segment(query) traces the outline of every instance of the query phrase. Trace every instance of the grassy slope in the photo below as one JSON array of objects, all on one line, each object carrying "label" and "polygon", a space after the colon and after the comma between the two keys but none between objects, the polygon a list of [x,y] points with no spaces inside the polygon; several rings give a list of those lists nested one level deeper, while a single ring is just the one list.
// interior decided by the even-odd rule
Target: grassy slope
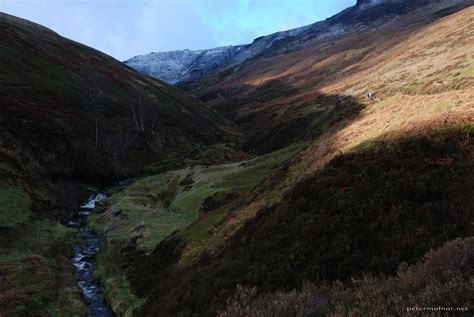
[{"label": "grassy slope", "polygon": [[[392,116],[396,115],[401,119],[422,120],[435,112],[460,112],[471,106],[473,77],[472,68],[472,32],[472,6],[443,18],[442,14],[429,9],[418,11],[362,34],[303,49],[253,59],[241,65],[231,75],[221,72],[202,84],[202,89],[195,92],[215,108],[227,114],[252,133],[246,146],[263,151],[276,148],[272,137],[295,123],[301,133],[280,137],[280,146],[285,146],[289,141],[312,136],[309,128],[321,111],[327,111],[328,105],[336,105],[336,99],[320,102],[321,95],[361,99],[364,92],[371,91],[376,97],[368,103],[370,107],[356,117],[365,117],[372,112],[377,112],[368,123],[370,128],[374,123],[392,122]],[[409,113],[378,112],[378,106],[399,111],[413,110]],[[389,127],[377,126],[382,135]]]},{"label": "grassy slope", "polygon": [[86,314],[86,307],[82,300],[80,292],[76,287],[72,268],[68,259],[72,252],[72,244],[78,231],[66,227],[54,221],[33,219],[31,210],[32,202],[27,193],[19,187],[11,187],[1,181],[0,194],[0,204],[2,208],[0,216],[0,278],[2,285],[0,292],[0,315],[11,316],[24,316],[29,315],[48,316],[80,316]]},{"label": "grassy slope", "polygon": [[209,233],[213,232],[212,240],[223,242],[225,235],[219,226],[226,217],[229,209],[235,209],[252,199],[260,184],[278,171],[282,164],[293,156],[308,144],[303,143],[294,145],[282,150],[244,162],[211,166],[198,166],[164,173],[139,179],[130,186],[115,193],[106,201],[106,210],[102,213],[91,216],[91,226],[108,240],[104,250],[100,257],[97,274],[104,282],[111,305],[118,314],[127,315],[143,301],[131,293],[120,264],[128,261],[120,250],[132,241],[137,241],[136,247],[146,253],[152,252],[158,243],[174,232],[179,232],[186,247],[180,266],[186,267],[195,262],[197,256],[206,247],[205,240],[209,239]]},{"label": "grassy slope", "polygon": [[24,221],[21,226],[14,229],[1,229],[0,236],[0,278],[2,282],[2,289],[0,293],[0,314],[7,316],[81,316],[86,314],[86,307],[82,300],[80,292],[76,287],[72,268],[68,259],[72,251],[72,245],[76,231],[59,224],[47,220]]},{"label": "grassy slope", "polygon": [[[385,168],[394,162],[403,159],[399,154],[401,143],[431,164],[430,168],[407,172],[408,177],[423,178],[418,184],[428,183],[439,184],[446,193],[456,189],[457,197],[442,196],[445,204],[454,206],[468,199],[472,176],[466,166],[472,163],[472,125],[473,120],[472,75],[460,76],[468,70],[472,43],[472,7],[451,15],[428,24],[426,19],[420,25],[416,21],[421,16],[412,16],[386,28],[362,37],[345,39],[328,48],[320,47],[302,50],[260,61],[250,67],[260,71],[256,74],[247,69],[247,81],[255,79],[257,83],[269,76],[278,76],[282,80],[299,80],[305,88],[290,96],[265,97],[261,102],[262,115],[254,117],[256,124],[272,122],[270,116],[291,120],[293,115],[304,117],[316,112],[330,112],[336,105],[313,106],[312,101],[322,98],[335,103],[338,97],[352,99],[360,108],[355,116],[342,117],[329,127],[325,127],[310,146],[280,168],[278,172],[261,184],[252,198],[236,208],[217,206],[189,226],[160,243],[150,256],[140,258],[128,268],[133,287],[139,294],[149,296],[141,310],[142,314],[161,312],[190,314],[194,311],[219,309],[238,282],[261,286],[266,290],[296,286],[300,281],[294,274],[290,253],[281,254],[277,251],[284,242],[290,242],[298,235],[277,238],[290,228],[272,220],[277,209],[261,208],[274,201],[280,201],[283,193],[297,183],[301,176],[315,173],[339,173],[344,169],[331,165],[331,169],[325,169],[326,164],[342,153],[348,161],[347,176],[336,177],[335,183],[345,183],[347,179],[360,177],[349,162],[358,157],[361,165],[379,163],[369,160],[365,155],[370,152],[383,154],[387,161],[380,173],[391,175]],[[446,233],[422,229],[425,218],[416,214],[427,208],[429,222],[438,220],[436,203],[428,208],[416,200],[413,205],[414,215],[407,215],[410,226],[426,234],[427,244],[411,245],[410,254],[378,259],[391,264],[387,266],[376,264],[378,256],[374,256],[373,272],[389,270],[391,274],[401,260],[415,261],[430,248],[459,235],[471,235],[464,227],[465,222],[454,221],[454,228],[443,227]],[[323,203],[333,202],[337,206],[339,187],[329,183],[319,189],[334,192]],[[297,203],[289,201],[283,218],[294,222]],[[447,157],[434,151],[452,143],[457,145]],[[333,277],[348,278],[361,272],[345,271],[331,272]],[[429,186],[417,189],[430,201],[435,199]],[[377,96],[369,101],[358,98],[366,90],[372,90]],[[310,224],[311,214],[308,218],[294,223],[295,231],[306,223]],[[276,227],[270,231],[260,230],[262,220]],[[350,203],[364,203],[364,197],[370,198],[373,194],[365,193]],[[243,79],[237,75],[222,84],[221,88]],[[329,235],[324,243],[316,242],[321,246],[338,242]],[[457,182],[449,176],[450,172],[464,177]],[[302,275],[315,279],[310,270],[303,269]],[[392,31],[395,26],[403,31],[395,38]],[[405,201],[397,193],[390,201]],[[397,177],[387,180],[388,186],[395,185]],[[331,267],[340,262],[331,258],[327,264]],[[420,78],[425,79],[423,85],[411,85]],[[300,67],[291,68],[288,61],[295,61]],[[458,211],[466,217],[465,208],[453,212],[453,218]],[[266,263],[254,266],[250,265],[258,259]],[[271,85],[261,90],[271,95]],[[375,226],[379,226],[384,217],[375,219]],[[417,150],[418,146],[426,142],[431,145]],[[315,192],[302,198],[319,197]],[[299,250],[291,242],[288,250]],[[342,206],[333,212],[344,214]],[[349,189],[360,190],[352,184],[347,184]],[[267,243],[267,252],[258,252]],[[305,254],[295,251],[296,259]],[[251,105],[259,112],[258,102]],[[255,239],[249,228],[257,231]],[[359,219],[354,224],[354,231],[358,228]],[[406,136],[413,139],[396,141]],[[265,255],[272,260],[270,264],[266,262]],[[325,98],[321,93],[336,97]],[[228,101],[227,106],[232,106],[234,100]],[[451,162],[451,155],[459,159]],[[360,255],[371,253],[365,249]],[[336,233],[339,229],[337,224],[333,228]],[[310,179],[317,180],[319,174]],[[245,112],[237,115],[245,117]],[[250,245],[241,241],[251,241]]]},{"label": "grassy slope", "polygon": [[[314,282],[342,280],[349,281],[366,273],[393,275],[401,262],[414,263],[428,251],[454,238],[470,236],[474,233],[470,224],[474,180],[472,126],[444,130],[381,141],[370,148],[339,156],[317,173],[304,179],[285,195],[281,203],[274,206],[260,209],[256,215],[226,240],[221,248],[212,245],[212,233],[225,225],[225,221],[217,228],[210,226],[201,229],[211,231],[204,236],[209,248],[190,266],[179,265],[186,251],[184,244],[186,230],[195,230],[197,223],[161,243],[151,255],[138,257],[128,271],[133,285],[138,294],[149,296],[139,312],[145,316],[160,313],[171,315],[179,313],[190,316],[192,312],[202,315],[212,315],[223,306],[237,284],[258,288],[263,292],[297,289],[305,280]],[[225,219],[231,220],[234,212]]]},{"label": "grassy slope", "polygon": [[0,204],[2,207],[2,212],[0,215],[0,227],[6,228],[10,228],[14,227],[19,224],[23,223],[27,221],[31,215],[31,202],[28,196],[22,189],[13,187],[5,186],[0,187]]},{"label": "grassy slope", "polygon": [[[258,76],[247,69],[247,77],[233,76],[237,86],[244,82],[250,90],[246,98],[262,97],[256,103],[239,109],[238,120],[244,123],[251,117],[257,131],[262,123],[275,122],[277,138],[260,138],[275,141],[266,150],[285,145],[293,139],[307,136],[318,137],[311,146],[285,163],[297,149],[288,149],[245,163],[194,169],[192,187],[186,191],[189,182],[185,180],[192,170],[184,169],[140,180],[111,198],[110,207],[94,221],[97,231],[103,231],[110,223],[107,246],[100,259],[98,274],[105,281],[114,309],[127,315],[144,302],[129,291],[130,280],[136,293],[147,298],[140,312],[147,315],[162,313],[191,315],[191,311],[207,313],[220,309],[238,282],[270,291],[295,287],[306,277],[316,281],[327,275],[332,278],[349,278],[363,272],[352,264],[360,262],[359,255],[369,256],[370,271],[392,273],[399,261],[415,261],[428,249],[456,236],[472,234],[465,229],[466,208],[472,182],[472,126],[466,124],[474,121],[472,110],[472,77],[469,71],[472,21],[472,8],[425,26],[406,19],[400,37],[392,37],[393,26],[365,38],[352,38],[334,44],[334,48],[317,47],[271,58],[251,67],[261,70]],[[401,241],[384,240],[383,232],[380,240],[394,245],[393,252],[385,257],[370,254],[371,250],[364,249],[363,236],[358,233],[360,222],[357,212],[346,214],[354,204],[361,204],[367,213],[359,216],[370,219],[362,225],[384,226],[393,216],[408,222],[408,227],[419,233],[416,240],[395,225],[393,235]],[[398,211],[410,207],[413,213],[406,215],[394,212],[387,217],[376,216],[383,210],[376,207],[386,199],[399,202]],[[300,239],[300,230],[306,225],[311,230],[325,230],[329,233],[308,246],[305,239]],[[393,193],[388,188],[405,177],[421,197],[408,197],[403,190]],[[386,184],[373,189],[382,194],[373,196],[371,177],[375,177],[368,165],[388,178]],[[275,78],[297,88],[275,98],[275,91],[282,89],[281,82],[271,81],[254,92],[252,88]],[[460,206],[445,216],[452,226],[439,225],[439,207]],[[355,111],[349,111],[349,116],[341,115],[336,106],[338,97],[350,100],[342,106],[356,105]],[[356,244],[362,247],[360,254],[347,252],[347,246],[354,235]],[[374,90],[377,99],[362,101],[357,98],[365,90]],[[299,198],[315,205],[315,209],[296,208]],[[316,272],[304,266],[306,256],[323,271]],[[278,145],[278,141],[288,133],[287,126],[294,126],[297,131]],[[346,218],[355,223],[343,230],[337,220]],[[321,127],[325,115],[336,118],[331,126]],[[329,259],[327,264],[312,258],[313,252]],[[391,167],[399,159],[401,168],[391,172],[384,168]],[[408,133],[414,138],[397,141],[398,136]],[[407,254],[400,245],[404,238],[409,246]],[[255,116],[245,112],[256,104]],[[406,151],[415,154],[409,158],[398,154]],[[305,173],[312,175],[309,179],[297,182]],[[276,207],[262,208],[273,202],[280,202]],[[290,250],[283,254],[278,251],[283,246]],[[283,196],[296,182],[298,187]],[[329,251],[320,251],[329,245],[335,246]],[[197,219],[202,204],[205,212]],[[161,240],[176,229],[180,229],[168,238]],[[446,127],[456,127],[447,134]],[[289,61],[298,61],[296,65],[288,65]],[[335,162],[330,160],[344,152]],[[318,133],[306,134],[315,129],[319,129]],[[251,148],[263,143],[258,140]],[[129,280],[124,277],[125,266]],[[419,78],[426,80],[417,85]],[[353,197],[346,201],[340,197]],[[324,210],[318,206],[327,204]]]},{"label": "grassy slope", "polygon": [[69,243],[73,236],[69,230],[46,219],[53,219],[64,202],[59,199],[59,192],[68,191],[59,180],[66,179],[76,181],[107,181],[144,172],[145,166],[172,157],[178,162],[197,145],[206,146],[221,142],[235,133],[233,126],[208,107],[175,88],[137,73],[109,56],[90,48],[62,37],[47,28],[0,12],[0,241],[0,266],[2,285],[0,292],[0,315],[81,315],[84,311],[80,296],[74,288],[74,281],[67,258],[71,250]]}]

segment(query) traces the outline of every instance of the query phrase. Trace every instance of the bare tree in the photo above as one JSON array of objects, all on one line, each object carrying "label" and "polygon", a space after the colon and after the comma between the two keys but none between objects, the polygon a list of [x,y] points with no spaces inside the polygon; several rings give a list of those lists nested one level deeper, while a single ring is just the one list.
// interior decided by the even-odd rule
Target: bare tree
[{"label": "bare tree", "polygon": [[138,123],[136,114],[135,110],[135,106],[133,103],[131,106],[133,119],[137,132],[140,132],[139,124]]},{"label": "bare tree", "polygon": [[142,133],[145,132],[145,105],[142,99],[142,97],[138,97],[138,104],[132,104],[131,107],[133,119],[136,129],[138,133]]},{"label": "bare tree", "polygon": [[139,100],[139,108],[140,120],[140,124],[141,132],[145,132],[144,118],[145,114],[145,107],[143,103],[141,97]]},{"label": "bare tree", "polygon": [[89,99],[90,105],[94,113],[95,125],[95,143],[94,147],[96,148],[98,147],[99,135],[99,125],[98,123],[99,113],[102,109],[102,105],[100,104],[99,100],[103,95],[102,90],[97,90],[91,89],[90,93],[89,94]]}]

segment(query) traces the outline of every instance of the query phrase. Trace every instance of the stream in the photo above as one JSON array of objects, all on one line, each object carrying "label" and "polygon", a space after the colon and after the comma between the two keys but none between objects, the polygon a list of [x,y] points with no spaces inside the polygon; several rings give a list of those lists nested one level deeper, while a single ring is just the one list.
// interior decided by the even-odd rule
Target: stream
[{"label": "stream", "polygon": [[66,223],[68,227],[79,228],[79,242],[73,246],[73,255],[71,261],[75,269],[75,276],[77,284],[81,291],[84,299],[88,307],[89,317],[104,317],[115,316],[112,312],[105,301],[101,285],[94,279],[93,275],[95,258],[100,248],[100,238],[87,229],[87,218],[95,207],[96,202],[100,201],[106,198],[105,194],[91,195],[88,200],[72,216]]}]

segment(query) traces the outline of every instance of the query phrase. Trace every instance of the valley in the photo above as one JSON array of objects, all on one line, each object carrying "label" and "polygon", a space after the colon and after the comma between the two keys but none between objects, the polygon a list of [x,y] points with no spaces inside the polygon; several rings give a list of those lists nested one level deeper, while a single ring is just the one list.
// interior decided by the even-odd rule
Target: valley
[{"label": "valley", "polygon": [[[102,53],[65,38],[36,24],[0,12],[0,89],[2,113],[0,117],[0,284],[0,316],[109,316],[105,313],[91,314],[90,303],[82,296],[69,259],[75,260],[74,247],[100,238],[100,250],[89,260],[94,272],[87,281],[102,286],[104,299],[99,306],[118,316],[329,316],[404,315],[407,307],[458,307],[472,312],[474,177],[474,8],[472,1],[361,1],[325,21],[255,39],[251,44],[199,51],[178,51],[139,56],[122,63]],[[86,239],[81,241],[77,228],[65,226],[89,194],[106,193],[87,216]]]}]

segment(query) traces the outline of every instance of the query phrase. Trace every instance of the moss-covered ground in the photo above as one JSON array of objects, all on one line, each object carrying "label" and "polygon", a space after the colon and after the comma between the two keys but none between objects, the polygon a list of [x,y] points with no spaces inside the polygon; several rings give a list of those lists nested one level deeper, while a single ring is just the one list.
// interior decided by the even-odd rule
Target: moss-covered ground
[{"label": "moss-covered ground", "polygon": [[85,316],[86,308],[82,300],[80,292],[76,287],[72,267],[68,258],[71,254],[76,231],[60,224],[49,220],[26,220],[22,219],[22,223],[18,225],[0,229],[0,278],[2,285],[0,292],[0,315],[9,316]]},{"label": "moss-covered ground", "polygon": [[28,220],[28,219],[31,214],[31,203],[30,199],[26,193],[22,189],[15,187],[4,185],[0,185],[0,206],[2,206],[2,211],[0,214],[0,228],[8,228],[13,227]]}]

